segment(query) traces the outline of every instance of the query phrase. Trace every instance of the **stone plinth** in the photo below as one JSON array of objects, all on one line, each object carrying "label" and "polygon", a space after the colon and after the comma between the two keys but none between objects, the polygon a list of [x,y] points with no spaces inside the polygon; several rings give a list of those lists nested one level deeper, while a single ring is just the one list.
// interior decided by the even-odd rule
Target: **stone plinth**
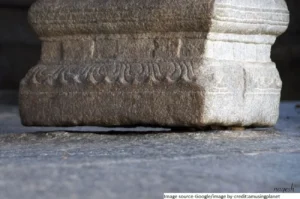
[{"label": "stone plinth", "polygon": [[91,0],[87,1],[61,0],[52,1],[46,0],[39,0],[32,6],[29,16],[31,23],[43,42],[42,55],[39,64],[32,69],[22,81],[20,93],[20,112],[24,125],[62,126],[79,125],[124,126],[144,125],[149,126],[178,126],[201,127],[210,125],[231,126],[273,126],[278,118],[280,95],[282,83],[275,65],[270,58],[270,49],[277,36],[286,30],[289,19],[289,14],[284,0],[147,0],[143,1],[137,0],[124,1],[112,0]]}]

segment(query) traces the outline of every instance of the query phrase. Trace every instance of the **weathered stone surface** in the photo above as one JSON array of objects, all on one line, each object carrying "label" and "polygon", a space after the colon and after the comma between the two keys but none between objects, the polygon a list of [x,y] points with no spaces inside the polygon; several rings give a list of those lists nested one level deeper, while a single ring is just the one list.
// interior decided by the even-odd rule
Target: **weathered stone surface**
[{"label": "weathered stone surface", "polygon": [[276,67],[270,58],[270,49],[277,36],[286,30],[289,19],[289,14],[284,0],[248,0],[203,0],[199,1],[185,0],[175,0],[119,1],[115,0],[103,1],[76,1],[72,0],[56,1],[39,0],[32,6],[29,17],[33,26],[43,42],[42,56],[39,64],[30,71],[21,83],[20,98],[20,109],[23,125],[85,125],[124,126],[139,125],[172,126],[187,126],[200,127],[208,125],[235,126],[273,126],[278,118],[278,109],[282,84]]},{"label": "weathered stone surface", "polygon": [[[289,188],[293,182],[295,192],[300,192],[300,177],[299,173],[300,151],[300,102],[281,104],[280,118],[275,128],[261,129],[248,129],[244,131],[226,131],[172,132],[168,129],[161,129],[157,133],[155,128],[137,128],[133,129],[123,128],[79,127],[25,127],[21,125],[17,106],[0,105],[0,199],[29,199],[38,198],[49,199],[82,198],[97,199],[101,198],[110,199],[150,199],[162,198],[164,192],[187,192],[191,193],[210,192],[270,193],[274,192],[274,188]],[[169,132],[159,133],[163,130]]]}]

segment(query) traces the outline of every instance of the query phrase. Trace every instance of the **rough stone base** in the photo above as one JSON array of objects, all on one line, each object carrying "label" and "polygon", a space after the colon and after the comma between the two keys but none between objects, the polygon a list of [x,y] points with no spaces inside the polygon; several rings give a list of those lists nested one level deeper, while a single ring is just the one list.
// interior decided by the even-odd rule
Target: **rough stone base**
[{"label": "rough stone base", "polygon": [[41,58],[39,64],[30,71],[21,83],[20,98],[20,106],[23,125],[62,126],[85,125],[110,126],[185,126],[192,127],[215,126],[273,126],[278,118],[280,94],[282,83],[274,63],[270,60],[270,50],[277,36],[286,30],[289,20],[289,14],[284,0],[253,0],[249,1],[231,0],[158,0],[144,1],[90,0],[84,3],[80,1],[66,0],[49,1],[39,0],[31,7],[29,17],[31,23],[43,42]]},{"label": "rough stone base", "polygon": [[[99,63],[89,64],[90,68],[74,65],[68,65],[67,67],[38,65],[31,70],[21,84],[20,101],[21,118],[24,125],[47,126],[76,126],[85,125],[108,126],[167,126],[172,127],[183,126],[192,127],[215,126],[273,126],[278,119],[281,82],[277,71],[273,63],[263,64],[206,60],[198,63],[194,61],[189,64],[177,64],[177,68],[170,62],[159,62],[142,66],[141,73],[134,75],[126,72],[128,68],[123,64],[115,64],[116,68],[109,63]],[[169,67],[174,67],[173,73],[168,74]],[[166,68],[165,73],[159,66]],[[132,63],[126,66],[133,67]],[[258,82],[263,82],[264,87]]]}]

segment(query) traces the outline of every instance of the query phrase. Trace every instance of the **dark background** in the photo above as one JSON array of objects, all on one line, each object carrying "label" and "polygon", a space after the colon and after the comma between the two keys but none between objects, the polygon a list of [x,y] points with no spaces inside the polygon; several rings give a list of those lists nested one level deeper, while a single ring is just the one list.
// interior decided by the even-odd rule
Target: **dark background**
[{"label": "dark background", "polygon": [[[35,0],[0,0],[0,83],[0,90],[17,90],[19,85],[19,81],[24,77],[29,68],[35,65],[39,59],[40,53],[41,45],[37,37],[27,22],[27,15],[29,6]],[[300,12],[297,11],[300,9],[300,0],[287,0],[288,5],[291,15],[291,19],[288,31],[278,38],[272,50],[272,58],[276,63],[283,81],[283,85],[282,100],[300,100],[300,25]]]}]

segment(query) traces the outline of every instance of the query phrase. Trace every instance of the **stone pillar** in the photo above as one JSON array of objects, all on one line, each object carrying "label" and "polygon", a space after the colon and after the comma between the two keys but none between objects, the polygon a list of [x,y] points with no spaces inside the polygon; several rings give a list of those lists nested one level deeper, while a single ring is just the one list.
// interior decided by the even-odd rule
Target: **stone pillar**
[{"label": "stone pillar", "polygon": [[152,126],[177,126],[200,127],[212,125],[229,126],[273,126],[277,120],[282,83],[275,65],[270,58],[270,49],[276,38],[286,30],[289,19],[289,14],[284,0],[147,0],[143,1],[137,0],[124,1],[112,0],[93,0],[85,1],[63,0],[38,0],[32,7],[29,14],[30,21],[43,43],[41,61],[27,75],[21,83],[20,98],[20,112],[24,125],[62,126],[79,125],[123,126],[148,125]]}]

